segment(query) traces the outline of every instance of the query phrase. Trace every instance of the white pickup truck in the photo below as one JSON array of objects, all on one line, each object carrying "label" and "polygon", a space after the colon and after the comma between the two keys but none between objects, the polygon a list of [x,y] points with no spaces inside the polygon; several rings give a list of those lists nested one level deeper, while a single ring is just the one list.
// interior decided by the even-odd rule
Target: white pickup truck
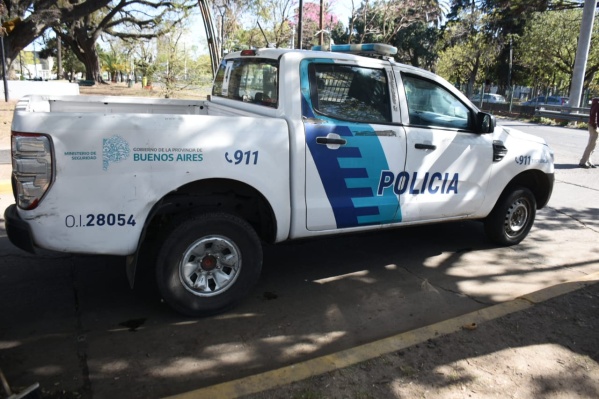
[{"label": "white pickup truck", "polygon": [[[394,48],[383,45],[344,45],[325,51],[262,49],[232,53],[222,60],[208,101],[79,96],[27,96],[17,103],[12,125],[13,189],[16,203],[5,211],[6,230],[12,243],[31,253],[37,248],[74,253],[126,255],[129,277],[133,282],[136,267],[153,267],[161,295],[176,311],[195,316],[222,311],[246,295],[259,276],[262,263],[262,244],[301,238],[466,219],[482,220],[489,238],[501,245],[517,244],[530,232],[537,209],[547,205],[554,183],[553,153],[542,139],[512,129],[495,127],[495,118],[478,110],[463,94],[437,75],[389,60]],[[379,59],[354,53],[380,54]]]}]

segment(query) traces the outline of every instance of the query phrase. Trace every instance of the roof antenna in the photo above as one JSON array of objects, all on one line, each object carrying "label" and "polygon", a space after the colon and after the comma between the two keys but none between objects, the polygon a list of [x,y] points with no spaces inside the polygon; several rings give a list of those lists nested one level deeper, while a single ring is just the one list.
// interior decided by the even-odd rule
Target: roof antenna
[{"label": "roof antenna", "polygon": [[271,46],[258,20],[257,23],[257,24],[266,42],[266,47],[268,48],[272,47]]}]

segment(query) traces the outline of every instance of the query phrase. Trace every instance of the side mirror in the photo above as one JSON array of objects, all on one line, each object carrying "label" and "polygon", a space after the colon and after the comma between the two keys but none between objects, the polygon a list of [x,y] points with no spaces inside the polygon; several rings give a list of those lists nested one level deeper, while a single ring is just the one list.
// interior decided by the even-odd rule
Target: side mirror
[{"label": "side mirror", "polygon": [[478,112],[477,116],[476,131],[479,133],[493,133],[496,125],[496,121],[494,116],[490,114],[482,112]]}]

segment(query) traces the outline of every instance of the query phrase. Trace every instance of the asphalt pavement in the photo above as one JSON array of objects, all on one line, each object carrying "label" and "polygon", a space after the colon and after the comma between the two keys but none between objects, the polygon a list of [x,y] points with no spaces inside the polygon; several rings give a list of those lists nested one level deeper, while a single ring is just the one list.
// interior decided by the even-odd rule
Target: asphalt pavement
[{"label": "asphalt pavement", "polygon": [[[179,394],[177,398],[294,398],[311,397],[316,398],[349,397],[375,398],[404,397],[524,397],[599,398],[599,274],[593,273],[528,294],[515,299],[386,338],[273,370]],[[519,379],[513,380],[520,359],[546,355],[548,362],[570,374],[571,378],[565,378],[558,384],[539,384],[539,375],[522,373]],[[12,200],[9,181],[10,171],[9,149],[0,148],[0,207],[2,211]],[[46,398],[97,398],[92,389],[79,392],[58,390],[51,386],[42,386],[40,390]],[[493,380],[486,391],[480,386],[488,374],[500,375],[502,372],[511,376],[506,380],[521,389],[515,394],[507,394],[506,387]],[[3,352],[15,344],[0,340],[0,368],[12,375],[9,365],[3,364]],[[441,378],[443,367],[458,364],[461,376],[449,375]],[[349,391],[338,384],[349,375],[357,389]],[[481,364],[481,356],[491,356],[499,353],[503,355],[492,357],[493,365]],[[410,359],[421,359],[408,367],[404,364],[397,364],[398,359],[404,363]],[[593,177],[595,171],[588,171],[581,179]],[[14,387],[17,392],[26,388],[26,384]],[[3,237],[1,249],[10,246]],[[574,370],[564,365],[581,365]],[[437,376],[433,381],[426,376]],[[579,186],[573,186],[569,195]],[[596,247],[591,253],[599,254]],[[408,386],[412,391],[403,392]]]},{"label": "asphalt pavement", "polygon": [[[291,366],[174,396],[173,399],[225,398],[267,399],[274,398],[392,398],[415,397],[444,398],[530,397],[557,398],[599,398],[599,272],[579,280],[568,282],[541,290],[519,298],[458,317],[381,340]],[[357,389],[351,389],[352,384],[358,385]],[[535,360],[542,366],[535,366]]]}]

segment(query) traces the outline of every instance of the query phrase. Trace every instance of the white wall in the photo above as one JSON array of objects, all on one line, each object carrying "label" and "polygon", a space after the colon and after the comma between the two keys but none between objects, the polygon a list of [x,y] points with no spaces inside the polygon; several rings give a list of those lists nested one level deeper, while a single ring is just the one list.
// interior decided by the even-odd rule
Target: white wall
[{"label": "white wall", "polygon": [[[7,80],[9,100],[17,100],[28,94],[47,95],[79,95],[79,85],[75,83],[52,81],[23,81]],[[0,92],[1,100],[4,100],[4,84],[0,79]]]}]

